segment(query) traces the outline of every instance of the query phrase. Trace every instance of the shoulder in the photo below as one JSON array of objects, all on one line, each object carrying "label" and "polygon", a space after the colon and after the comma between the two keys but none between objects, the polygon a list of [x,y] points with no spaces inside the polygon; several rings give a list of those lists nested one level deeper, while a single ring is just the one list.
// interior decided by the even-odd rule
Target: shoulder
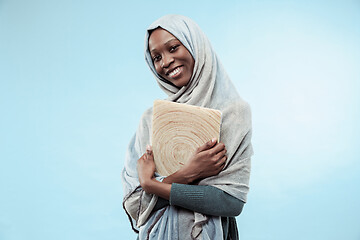
[{"label": "shoulder", "polygon": [[134,139],[134,145],[136,150],[139,154],[144,153],[146,148],[146,144],[149,144],[150,135],[152,124],[152,108],[148,108],[148,109],[144,111],[140,119],[140,121],[138,125]]},{"label": "shoulder", "polygon": [[152,120],[153,108],[151,107],[147,109],[143,112],[143,113],[140,119],[139,125],[139,129],[150,128],[151,126]]},{"label": "shoulder", "polygon": [[144,111],[142,115],[142,118],[145,118],[149,116],[152,116],[153,108],[154,107],[150,107]]},{"label": "shoulder", "polygon": [[234,99],[230,100],[225,103],[224,104],[223,110],[223,114],[227,115],[229,114],[238,117],[238,118],[247,119],[251,120],[251,109],[250,104],[241,98],[239,97],[238,99]]}]

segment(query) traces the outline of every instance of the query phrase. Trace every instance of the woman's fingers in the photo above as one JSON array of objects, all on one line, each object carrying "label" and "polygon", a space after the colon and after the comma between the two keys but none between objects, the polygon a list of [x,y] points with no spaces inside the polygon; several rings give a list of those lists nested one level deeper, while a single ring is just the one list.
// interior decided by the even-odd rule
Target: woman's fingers
[{"label": "woman's fingers", "polygon": [[147,146],[146,151],[139,159],[137,163],[137,168],[140,184],[144,183],[144,181],[145,181],[152,178],[154,176],[155,170],[155,164],[153,158],[153,153],[151,147],[152,146]]},{"label": "woman's fingers", "polygon": [[149,145],[147,145],[146,148],[146,153],[148,154],[152,154],[152,147]]},{"label": "woman's fingers", "polygon": [[208,157],[206,158],[210,158],[212,159],[216,158],[216,155],[221,152],[225,150],[226,150],[225,146],[224,144],[220,142],[221,143],[215,144],[217,145],[212,148],[205,151],[203,151],[203,155],[204,154]]},{"label": "woman's fingers", "polygon": [[218,164],[219,164],[220,170],[219,168],[219,172],[224,169],[227,158],[226,154],[225,157],[224,155],[222,159],[221,157],[221,159]]},{"label": "woman's fingers", "polygon": [[224,165],[226,163],[227,157],[225,154],[219,162],[220,165]]},{"label": "woman's fingers", "polygon": [[223,158],[225,155],[226,157],[226,152],[228,151],[224,148],[223,150],[217,153],[214,157],[214,158],[219,160]]},{"label": "woman's fingers", "polygon": [[226,150],[224,143],[221,142],[217,144],[212,150],[214,155],[215,155],[225,150]]},{"label": "woman's fingers", "polygon": [[217,143],[217,139],[215,138],[213,138],[213,139],[209,141],[203,145],[198,148],[197,151],[198,152],[206,151],[206,150],[210,149]]},{"label": "woman's fingers", "polygon": [[146,152],[145,156],[146,154],[146,159],[152,160],[153,162],[153,154],[152,147],[149,145],[148,144],[146,148]]}]

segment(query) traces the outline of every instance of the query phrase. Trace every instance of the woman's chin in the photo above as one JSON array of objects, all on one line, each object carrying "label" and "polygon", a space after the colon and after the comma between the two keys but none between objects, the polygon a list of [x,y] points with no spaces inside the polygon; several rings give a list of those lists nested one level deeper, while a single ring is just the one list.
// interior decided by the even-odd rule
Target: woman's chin
[{"label": "woman's chin", "polygon": [[167,80],[169,81],[174,85],[177,87],[181,88],[181,87],[185,86],[189,83],[189,79],[185,79],[182,78],[178,79],[173,79],[169,80],[171,79]]}]

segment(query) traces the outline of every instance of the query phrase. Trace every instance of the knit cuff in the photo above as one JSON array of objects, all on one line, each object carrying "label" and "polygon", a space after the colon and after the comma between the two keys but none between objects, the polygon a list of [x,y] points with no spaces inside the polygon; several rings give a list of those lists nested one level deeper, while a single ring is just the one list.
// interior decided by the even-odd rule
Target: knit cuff
[{"label": "knit cuff", "polygon": [[170,205],[174,205],[186,208],[190,208],[195,205],[200,205],[200,207],[204,200],[204,198],[205,192],[203,188],[198,188],[196,187],[198,186],[173,183],[171,188],[170,199]]}]

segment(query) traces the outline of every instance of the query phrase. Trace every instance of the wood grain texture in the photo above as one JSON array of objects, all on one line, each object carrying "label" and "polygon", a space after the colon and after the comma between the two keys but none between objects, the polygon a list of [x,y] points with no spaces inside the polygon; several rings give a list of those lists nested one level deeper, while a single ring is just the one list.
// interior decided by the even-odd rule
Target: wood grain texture
[{"label": "wood grain texture", "polygon": [[162,100],[155,100],[153,108],[152,137],[151,142],[153,149],[156,170],[160,175],[165,176],[170,175],[176,171],[190,158],[197,148],[213,138],[219,139],[220,135],[221,113],[220,111],[213,109],[205,108]]}]

